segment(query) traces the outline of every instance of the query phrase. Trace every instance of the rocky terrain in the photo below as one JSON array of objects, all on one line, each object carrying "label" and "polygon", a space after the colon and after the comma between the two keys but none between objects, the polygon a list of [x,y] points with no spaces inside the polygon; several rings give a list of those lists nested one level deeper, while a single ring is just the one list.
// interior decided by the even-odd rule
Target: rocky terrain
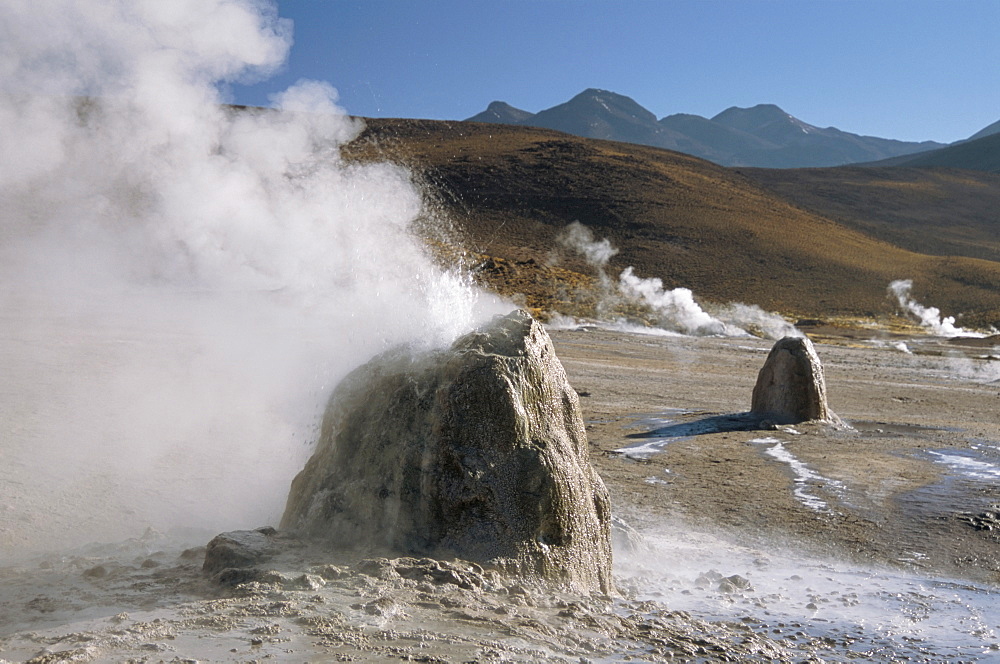
[{"label": "rocky terrain", "polygon": [[[499,575],[474,563],[401,557],[354,559],[290,539],[246,576],[222,579],[202,570],[208,536],[184,542],[153,532],[126,541],[23,556],[0,571],[0,651],[6,661],[385,661],[735,661],[991,661],[1000,646],[995,597],[1000,571],[997,479],[1000,475],[997,369],[992,342],[950,343],[942,339],[863,330],[811,329],[825,371],[830,405],[848,426],[817,424],[746,426],[752,388],[773,342],[752,338],[639,335],[588,327],[550,331],[571,383],[580,396],[592,462],[610,490],[615,521],[615,592],[575,595]],[[4,528],[24,528],[8,518]]]},{"label": "rocky terrain", "polygon": [[579,402],[543,326],[521,310],[499,317],[456,340],[448,349],[420,352],[400,347],[380,355],[348,375],[329,398],[315,452],[293,481],[280,527],[334,548],[465,559],[524,578],[542,578],[582,593],[611,591],[610,505],[607,490],[591,466]]},{"label": "rocky terrain", "polygon": [[[10,295],[0,352],[6,372],[0,474],[0,661],[322,661],[531,662],[706,661],[992,661],[1000,654],[997,591],[1000,580],[1000,350],[988,327],[1000,321],[1000,269],[991,256],[970,255],[991,230],[974,204],[961,209],[964,228],[942,236],[956,252],[937,256],[914,239],[942,222],[924,218],[910,232],[883,216],[862,227],[863,213],[841,208],[844,179],[825,194],[794,199],[777,191],[785,185],[653,148],[581,139],[542,129],[390,120],[372,122],[361,140],[344,149],[349,167],[387,157],[410,166],[426,200],[415,228],[439,265],[449,268],[462,289],[477,281],[543,318],[566,376],[558,382],[562,414],[611,498],[612,580],[570,588],[542,576],[511,574],[487,555],[472,561],[437,549],[362,554],[303,538],[279,518],[294,475],[306,464],[324,426],[308,424],[335,386],[307,395],[299,375],[323,370],[305,359],[303,348],[374,333],[351,322],[383,285],[352,292],[345,316],[318,328],[288,317],[256,346],[238,333],[261,326],[262,315],[231,319],[200,292],[183,294],[205,310],[226,357],[214,357],[203,330],[187,328],[167,310],[149,319],[141,290],[115,299],[77,298],[68,307],[40,308],[26,284]],[[754,387],[777,336],[807,333],[822,366],[828,409],[818,422],[780,423],[768,405],[751,414]],[[861,201],[876,206],[871,188],[930,190],[955,199],[996,185],[987,176],[893,176],[873,169]],[[366,414],[352,425],[373,448],[354,467],[405,468],[377,449],[383,432],[365,432],[365,421],[395,408],[360,391]],[[418,485],[368,486],[380,500]],[[411,376],[405,380],[419,397],[440,389]],[[370,359],[339,356],[343,371]],[[165,533],[145,526],[157,520],[178,526]],[[531,433],[535,452],[553,443]],[[256,295],[283,302],[280,290]]]},{"label": "rocky terrain", "polygon": [[[1000,653],[998,614],[1000,272],[995,213],[996,173],[872,168],[777,175],[730,168],[664,149],[517,125],[349,117],[326,82],[303,79],[272,98],[275,109],[226,106],[233,84],[283,69],[292,29],[266,2],[207,3],[199,12],[163,11],[162,3],[53,3],[42,27],[36,11],[0,10],[18,39],[5,50],[0,107],[9,162],[0,183],[0,662],[397,661],[450,662],[995,661]],[[750,138],[773,157],[833,144],[834,161],[899,154],[892,146],[813,127],[767,106],[666,123],[724,145]],[[635,103],[599,93],[580,99],[589,117],[643,131]],[[925,158],[994,169],[988,135]]]}]

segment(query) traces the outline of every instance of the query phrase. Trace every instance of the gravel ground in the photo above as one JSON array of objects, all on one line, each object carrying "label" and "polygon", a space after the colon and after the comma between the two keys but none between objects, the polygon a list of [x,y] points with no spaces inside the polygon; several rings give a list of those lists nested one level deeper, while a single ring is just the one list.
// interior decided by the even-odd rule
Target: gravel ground
[{"label": "gravel ground", "polygon": [[[815,424],[749,429],[738,415],[748,410],[753,383],[772,343],[764,340],[638,335],[598,329],[552,330],[555,346],[584,407],[594,464],[608,484],[619,524],[616,546],[616,595],[580,597],[498,576],[469,563],[405,559],[344,559],[294,543],[243,584],[221,583],[201,573],[202,546],[211,535],[166,536],[152,530],[129,539],[27,553],[0,566],[0,661],[396,661],[454,662],[783,661],[990,661],[999,656],[1000,481],[999,365],[990,346],[961,346],[930,338],[902,339],[887,335],[815,336],[826,373],[831,408],[850,426]],[[37,503],[24,512],[13,464],[5,472],[3,527],[9,542],[23,542],[52,515],[70,510],[44,504],[44,492],[32,492]]]},{"label": "gravel ground", "polygon": [[847,429],[818,424],[745,431],[727,417],[749,411],[752,388],[772,342],[755,339],[631,336],[595,329],[553,332],[557,350],[582,401],[595,463],[611,490],[619,512],[642,522],[680,515],[690,522],[723,528],[738,539],[776,539],[798,542],[816,552],[996,584],[1000,583],[1000,526],[989,526],[1000,499],[1000,364],[989,349],[958,346],[936,338],[899,339],[873,334],[867,339],[830,338],[816,346],[825,370],[830,407],[849,425]]}]

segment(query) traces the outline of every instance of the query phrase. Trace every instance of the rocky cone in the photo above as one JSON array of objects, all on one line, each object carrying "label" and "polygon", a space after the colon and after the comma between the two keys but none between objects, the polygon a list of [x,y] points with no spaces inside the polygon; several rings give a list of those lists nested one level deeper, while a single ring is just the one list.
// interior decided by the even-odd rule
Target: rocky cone
[{"label": "rocky cone", "polygon": [[554,581],[576,591],[611,592],[610,499],[604,483],[589,464],[586,435],[579,403],[545,329],[523,311],[516,311],[460,338],[447,350],[418,353],[399,348],[378,357],[351,373],[334,391],[326,411],[316,452],[293,482],[281,527],[333,546],[374,552],[461,558],[515,574]]},{"label": "rocky cone", "polygon": [[810,421],[820,421],[839,423],[839,419],[828,407],[825,379],[822,365],[811,341],[805,337],[785,337],[775,343],[758,375],[752,394],[751,414],[769,419],[777,423],[789,424]]}]

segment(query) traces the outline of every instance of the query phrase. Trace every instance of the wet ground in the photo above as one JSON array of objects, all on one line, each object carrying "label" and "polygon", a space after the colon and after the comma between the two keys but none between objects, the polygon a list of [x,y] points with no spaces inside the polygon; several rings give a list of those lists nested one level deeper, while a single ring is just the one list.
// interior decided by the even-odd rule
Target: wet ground
[{"label": "wet ground", "polygon": [[[1000,364],[981,348],[968,348],[929,338],[844,340],[816,345],[826,373],[830,406],[849,426],[813,424],[761,428],[745,416],[756,375],[772,344],[767,340],[640,336],[623,339],[617,333],[593,330],[552,332],[558,352],[582,401],[595,463],[621,509],[639,521],[653,523],[667,515],[722,529],[749,541],[796,541],[815,553],[995,584],[1000,583],[1000,530],[986,527],[1000,497]],[[906,342],[909,353],[895,347]]]},{"label": "wet ground", "polygon": [[[401,661],[455,662],[784,661],[1000,661],[1000,450],[1000,365],[993,347],[871,334],[822,338],[816,348],[826,370],[830,406],[849,427],[814,424],[763,428],[746,418],[753,383],[772,343],[764,340],[635,335],[594,329],[552,331],[557,350],[582,401],[594,462],[611,492],[616,515],[637,530],[616,542],[617,596],[574,597],[529,584],[511,582],[459,561],[444,571],[429,562],[333,560],[326,553],[294,548],[268,565],[266,576],[238,588],[217,585],[201,573],[201,550],[184,550],[210,538],[195,536],[185,543],[151,531],[126,541],[22,556],[0,568],[0,661]],[[24,527],[9,518],[3,525],[23,535]]]},{"label": "wet ground", "polygon": [[646,533],[619,552],[615,595],[574,596],[533,583],[504,578],[470,563],[408,558],[342,559],[331,565],[329,553],[293,543],[246,578],[225,579],[228,569],[214,578],[201,572],[204,546],[180,552],[156,548],[170,543],[151,533],[142,539],[37,558],[36,564],[4,569],[2,624],[18,631],[0,636],[4,662],[124,661],[133,662],[255,661],[594,662],[730,661],[813,662],[988,662],[999,656],[994,593],[987,586],[925,577],[793,554],[793,549],[750,547],[673,522]]}]

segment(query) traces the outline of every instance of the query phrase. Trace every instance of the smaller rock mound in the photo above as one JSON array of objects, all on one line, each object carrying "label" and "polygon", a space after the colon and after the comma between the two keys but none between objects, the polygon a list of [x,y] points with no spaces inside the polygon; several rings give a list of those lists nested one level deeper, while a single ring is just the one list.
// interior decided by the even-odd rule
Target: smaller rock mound
[{"label": "smaller rock mound", "polygon": [[211,540],[206,548],[203,571],[213,574],[228,568],[247,568],[263,562],[274,556],[280,549],[276,541],[276,532],[273,528],[266,527],[255,530],[232,531],[220,534]]},{"label": "smaller rock mound", "polygon": [[752,395],[751,413],[756,416],[785,424],[813,421],[839,423],[839,418],[828,408],[825,380],[822,365],[811,341],[804,337],[786,337],[775,343],[759,373]]}]

